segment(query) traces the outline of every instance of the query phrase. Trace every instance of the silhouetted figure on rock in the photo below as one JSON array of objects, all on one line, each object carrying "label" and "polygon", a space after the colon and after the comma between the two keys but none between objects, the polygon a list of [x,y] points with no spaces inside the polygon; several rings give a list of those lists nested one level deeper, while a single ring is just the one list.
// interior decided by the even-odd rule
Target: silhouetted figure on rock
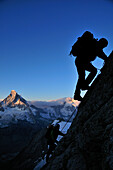
[{"label": "silhouetted figure on rock", "polygon": [[[97,72],[97,70],[91,63],[91,61],[95,60],[95,59],[97,56],[104,60],[105,61],[107,60],[107,56],[106,55],[103,51],[103,47],[104,48],[108,45],[108,41],[104,38],[102,38],[99,40],[95,39],[93,36],[93,34],[88,31],[87,31],[80,37],[79,37],[75,44],[72,47],[72,51],[71,49],[70,55],[77,56],[75,60],[75,64],[77,68],[79,78],[77,83],[76,88],[74,95],[74,99],[77,100],[81,101],[82,99],[82,97],[80,95],[80,90],[88,90],[89,88],[89,84],[91,83],[95,76]],[[86,79],[85,78],[85,71],[89,71],[90,73]]]},{"label": "silhouetted figure on rock", "polygon": [[49,146],[49,147],[46,158],[46,162],[48,162],[50,154],[52,154],[52,152],[55,148],[57,145],[55,144],[58,144],[58,141],[56,140],[58,136],[59,135],[63,136],[66,134],[63,134],[60,130],[59,132],[60,125],[57,123],[55,126],[51,125],[49,127],[47,131],[45,136],[47,139],[47,143]]}]

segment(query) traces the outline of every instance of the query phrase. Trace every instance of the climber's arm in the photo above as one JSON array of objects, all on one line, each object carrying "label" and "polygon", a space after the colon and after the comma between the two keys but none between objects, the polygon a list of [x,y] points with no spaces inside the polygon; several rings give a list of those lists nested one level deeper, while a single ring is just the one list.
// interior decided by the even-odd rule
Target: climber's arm
[{"label": "climber's arm", "polygon": [[105,62],[107,59],[107,55],[102,51],[104,50],[100,50],[98,53],[98,57],[104,60]]}]

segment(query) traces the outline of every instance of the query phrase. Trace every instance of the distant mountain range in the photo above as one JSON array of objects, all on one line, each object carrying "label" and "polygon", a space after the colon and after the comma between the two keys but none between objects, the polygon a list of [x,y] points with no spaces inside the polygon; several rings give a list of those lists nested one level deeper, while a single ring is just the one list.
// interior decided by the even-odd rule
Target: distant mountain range
[{"label": "distant mountain range", "polygon": [[37,107],[44,108],[45,106],[45,108],[49,106],[63,105],[64,103],[68,103],[70,105],[76,106],[75,107],[79,105],[80,102],[76,100],[76,101],[73,99],[69,97],[65,98],[67,97],[64,98],[58,99],[57,100],[43,101],[29,101],[28,103],[36,106]]},{"label": "distant mountain range", "polygon": [[14,90],[12,90],[10,94],[3,100],[0,103],[0,162],[3,162],[5,156],[5,160],[11,159],[11,157],[15,156],[15,154],[19,153],[23,148],[27,146],[35,134],[40,132],[42,130],[47,127],[47,125],[53,122],[53,120],[57,119],[62,120],[67,120],[75,109],[76,106],[78,106],[79,102],[74,100],[69,97],[68,98],[64,98],[47,102],[37,101],[27,101],[20,95]]},{"label": "distant mountain range", "polygon": [[47,122],[53,120],[57,118],[61,118],[62,119],[67,120],[72,113],[75,108],[75,107],[79,105],[79,101],[76,101],[69,97],[56,100],[52,100],[47,102],[45,101],[27,101],[14,90],[12,90],[10,94],[10,95],[0,102],[0,127],[2,127],[3,128],[8,126],[12,123],[14,124],[18,122],[19,121],[26,121],[32,124],[35,124],[43,121]]}]

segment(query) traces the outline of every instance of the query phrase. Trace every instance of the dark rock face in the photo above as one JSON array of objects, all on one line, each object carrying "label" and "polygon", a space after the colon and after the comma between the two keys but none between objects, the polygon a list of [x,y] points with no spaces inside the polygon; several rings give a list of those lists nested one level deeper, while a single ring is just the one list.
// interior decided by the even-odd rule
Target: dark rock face
[{"label": "dark rock face", "polygon": [[[47,146],[46,141],[44,137],[44,132],[47,130],[44,130],[48,123],[43,121],[36,124],[32,124],[26,121],[18,121],[18,123],[16,124],[12,124],[8,127],[2,128],[0,128],[0,169],[13,169],[13,165],[15,170],[16,169],[21,166],[21,168],[26,170],[26,167],[33,167],[35,166],[34,163],[38,158],[42,156],[42,151],[47,149],[43,149],[48,147]],[[25,161],[28,160],[28,162]],[[12,166],[11,167],[11,168],[8,167]],[[42,137],[43,135],[43,139]],[[33,148],[34,146],[34,150]]]},{"label": "dark rock face", "polygon": [[24,148],[29,142],[31,139],[34,133],[35,134],[38,130],[42,130],[41,129],[40,127],[33,124],[28,123],[30,122],[24,121],[19,121],[17,124],[13,124],[8,127],[4,128],[0,128],[0,162],[1,160],[1,155],[12,153],[14,153],[18,152]]},{"label": "dark rock face", "polygon": [[21,152],[16,155],[15,156],[14,158],[8,161],[4,162],[3,161],[0,165],[0,169],[14,170],[18,170],[22,169],[23,170],[28,170],[26,169],[32,170],[40,160],[40,158],[43,159],[40,157],[45,156],[42,153],[42,151],[47,152],[47,141],[46,141],[44,136],[45,136],[46,129],[44,127],[43,129],[39,131],[34,135],[32,139],[21,151]]},{"label": "dark rock face", "polygon": [[108,60],[105,64],[101,71],[101,73],[96,79],[93,83],[90,89],[85,96],[83,100],[79,106],[78,112],[67,134],[59,143],[50,161],[47,166],[46,166],[41,169],[50,170],[54,170],[52,169],[58,170],[58,169],[81,170],[113,170],[113,52],[112,52]]}]

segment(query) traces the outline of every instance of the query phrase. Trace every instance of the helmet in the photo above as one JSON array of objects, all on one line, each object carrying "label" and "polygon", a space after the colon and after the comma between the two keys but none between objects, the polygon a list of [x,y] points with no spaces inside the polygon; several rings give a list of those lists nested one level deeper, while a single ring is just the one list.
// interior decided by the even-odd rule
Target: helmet
[{"label": "helmet", "polygon": [[107,46],[108,44],[108,43],[107,39],[103,38],[102,37],[99,41],[100,46],[103,48]]},{"label": "helmet", "polygon": [[60,128],[60,126],[57,122],[55,126],[55,127]]}]

